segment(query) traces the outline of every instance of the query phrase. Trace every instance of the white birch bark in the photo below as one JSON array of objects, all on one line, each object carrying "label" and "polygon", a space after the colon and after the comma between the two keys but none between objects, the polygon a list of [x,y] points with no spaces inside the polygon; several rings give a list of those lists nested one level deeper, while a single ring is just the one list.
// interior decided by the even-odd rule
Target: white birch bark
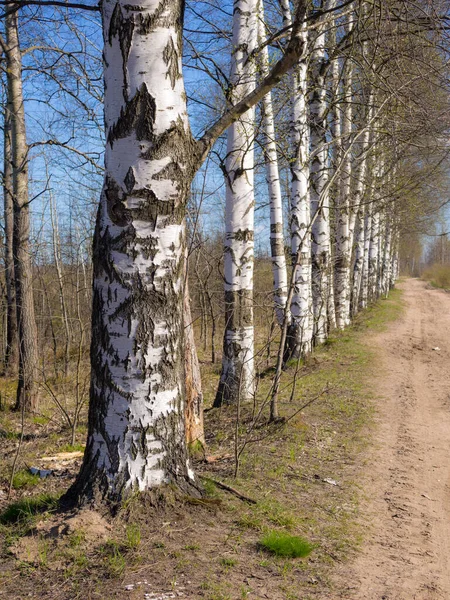
[{"label": "white birch bark", "polygon": [[378,281],[379,255],[379,220],[380,216],[378,210],[378,208],[375,204],[372,209],[372,219],[370,237],[369,255],[368,274],[368,302],[372,302],[377,299]]},{"label": "white birch bark", "polygon": [[[252,107],[228,129],[226,169],[226,192],[224,265],[225,311],[225,327],[221,376],[214,406],[241,401],[248,401],[253,398],[255,381],[254,368],[253,290],[254,232],[254,191],[253,180],[254,110]],[[257,45],[257,18],[258,0],[234,0],[233,22],[231,82],[233,86],[232,101],[235,105],[254,89],[256,73],[253,61],[249,57]]]},{"label": "white birch bark", "polygon": [[[342,115],[342,126],[341,130],[342,140],[342,158],[340,166],[340,173],[337,200],[336,247],[335,254],[335,278],[336,324],[340,330],[350,324],[350,278],[352,233],[350,229],[350,195],[352,160],[350,150],[352,127],[352,77],[353,65],[351,59],[347,57],[345,62],[343,76],[343,93],[344,109]],[[346,26],[346,32],[350,33],[351,25]]]},{"label": "white birch bark", "polygon": [[[263,127],[265,140],[264,155],[269,196],[270,216],[270,240],[274,286],[274,302],[277,321],[281,327],[284,320],[288,286],[286,261],[284,247],[284,235],[282,198],[279,174],[273,110],[271,92],[262,99]],[[264,13],[263,0],[259,1],[258,44],[264,43],[266,36],[264,21]],[[268,47],[264,46],[260,59],[260,69],[262,77],[266,77],[269,71],[269,58]],[[287,318],[291,315],[288,311]]]},{"label": "white birch bark", "polygon": [[364,249],[363,266],[358,304],[360,309],[364,309],[368,306],[369,292],[369,276],[370,254],[370,246],[372,227],[372,217],[373,209],[372,205],[368,203],[365,207],[364,232]]},{"label": "white birch bark", "polygon": [[325,58],[325,34],[322,26],[318,29],[311,58],[310,128],[311,167],[310,181],[311,214],[313,219],[312,234],[312,288],[314,323],[314,343],[320,343],[325,341],[328,334],[328,312],[330,297],[330,272],[331,262],[330,247],[331,241],[330,236],[328,178],[329,174],[328,167],[327,145],[326,134],[328,125],[326,119],[327,106],[324,68]]},{"label": "white birch bark", "polygon": [[[362,138],[361,145],[361,154],[359,158],[357,166],[354,170],[356,174],[356,182],[354,190],[354,203],[353,208],[350,213],[350,238],[355,247],[355,258],[353,268],[353,274],[351,304],[351,312],[354,316],[360,307],[363,284],[363,276],[366,268],[365,261],[366,218],[369,218],[368,214],[369,210],[367,206],[363,205],[363,200],[367,187],[368,155],[372,135],[373,101],[373,94],[369,94],[368,107],[366,111],[365,127]],[[356,239],[355,236],[355,226],[356,228]]]},{"label": "white birch bark", "polygon": [[[305,59],[298,62],[290,74],[293,93],[291,103],[291,143],[294,150],[291,160],[291,195],[290,218],[291,250],[293,270],[293,287],[290,309],[291,322],[287,333],[286,344],[283,358],[284,363],[293,358],[298,358],[310,352],[312,348],[313,328],[313,314],[311,281],[312,277],[311,264],[311,218],[309,188],[309,145],[310,141],[307,105],[307,63]],[[287,27],[291,25],[291,17],[289,4],[286,0],[282,0],[283,25]],[[306,26],[300,32],[306,48],[308,41]]]},{"label": "white birch bark", "polygon": [[365,225],[365,206],[360,206],[358,213],[355,227],[356,231],[355,242],[355,252],[353,270],[353,272],[351,306],[351,315],[353,316],[358,312],[362,283],[364,264],[364,247]]},{"label": "white birch bark", "polygon": [[381,277],[381,293],[384,297],[388,296],[390,288],[391,272],[391,268],[392,262],[391,258],[392,240],[392,225],[388,216],[386,212],[385,214],[384,244],[383,259]]},{"label": "white birch bark", "polygon": [[105,179],[97,219],[94,246],[94,283],[91,361],[92,369],[88,440],[82,469],[71,492],[80,501],[103,497],[117,502],[135,491],[148,489],[170,482],[190,493],[197,493],[197,484],[187,456],[184,422],[183,302],[185,241],[184,210],[190,183],[194,146],[188,124],[181,68],[180,4],[174,0],[161,3],[157,0],[104,0],[102,6],[105,70],[105,114],[106,134]]}]

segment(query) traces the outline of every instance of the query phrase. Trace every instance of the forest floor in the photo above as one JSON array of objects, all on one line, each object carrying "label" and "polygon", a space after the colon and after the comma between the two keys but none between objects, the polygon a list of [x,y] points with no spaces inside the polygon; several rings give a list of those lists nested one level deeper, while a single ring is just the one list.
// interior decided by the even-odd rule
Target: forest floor
[{"label": "forest floor", "polygon": [[[68,432],[61,425],[51,404],[43,404],[40,414],[26,419],[13,489],[8,499],[8,484],[21,430],[20,416],[10,410],[12,382],[1,381],[0,442],[0,599],[98,600],[166,600],[170,598],[214,600],[264,599],[275,600],[448,600],[450,596],[450,452],[450,294],[429,288],[424,282],[409,279],[357,319],[352,327],[331,337],[304,365],[292,365],[284,376],[279,410],[287,421],[271,426],[266,423],[266,406],[255,423],[253,407],[243,407],[236,427],[236,409],[208,410],[205,416],[207,451],[194,462],[207,494],[202,502],[167,489],[163,495],[143,495],[130,499],[114,518],[104,512],[60,513],[56,507],[57,497],[69,486],[79,467],[85,428],[85,415],[77,434],[77,446],[68,446]],[[307,559],[272,555],[262,545],[263,536],[275,532],[303,537],[314,546]],[[204,361],[202,373],[207,406],[213,395],[220,367]],[[269,389],[272,370],[260,368],[258,396],[261,407]],[[52,475],[43,480],[29,475],[29,466],[51,469]],[[223,481],[248,499],[238,498],[216,484]],[[235,477],[236,453],[240,454],[239,471]],[[39,504],[44,510],[34,515]]]}]

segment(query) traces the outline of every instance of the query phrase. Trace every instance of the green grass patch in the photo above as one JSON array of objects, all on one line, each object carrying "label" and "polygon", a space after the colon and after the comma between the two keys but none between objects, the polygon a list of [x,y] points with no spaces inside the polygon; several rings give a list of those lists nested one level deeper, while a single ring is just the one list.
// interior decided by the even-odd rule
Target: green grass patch
[{"label": "green grass patch", "polygon": [[14,475],[12,481],[12,487],[15,489],[22,489],[28,487],[33,487],[39,484],[40,480],[39,475],[34,475],[27,470],[18,470]]},{"label": "green grass patch", "polygon": [[43,494],[33,498],[25,498],[9,505],[0,515],[0,523],[5,525],[28,520],[37,514],[51,510],[55,510],[57,506],[59,497],[51,494]]},{"label": "green grass patch", "polygon": [[75,443],[77,444],[67,444],[61,447],[60,450],[62,452],[75,452],[79,451],[80,452],[84,452],[85,448],[85,445],[80,443]]},{"label": "green grass patch", "polygon": [[264,535],[260,542],[260,545],[270,552],[278,556],[293,558],[299,558],[308,556],[313,551],[315,547],[306,540],[298,536],[294,536],[280,531],[271,531]]}]

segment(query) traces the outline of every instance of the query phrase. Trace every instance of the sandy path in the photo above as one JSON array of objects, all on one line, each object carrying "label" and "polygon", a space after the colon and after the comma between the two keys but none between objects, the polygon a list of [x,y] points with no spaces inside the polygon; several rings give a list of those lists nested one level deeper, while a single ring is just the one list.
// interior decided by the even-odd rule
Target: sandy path
[{"label": "sandy path", "polygon": [[364,487],[368,497],[361,509],[367,520],[368,532],[360,553],[352,565],[344,567],[346,573],[341,573],[346,590],[340,597],[374,600],[450,600],[450,293],[427,289],[423,282],[410,279],[402,284],[406,306],[405,315],[386,332],[375,337],[383,362],[383,368],[376,383],[379,394],[379,426],[376,431],[375,448],[367,465],[367,480]]}]

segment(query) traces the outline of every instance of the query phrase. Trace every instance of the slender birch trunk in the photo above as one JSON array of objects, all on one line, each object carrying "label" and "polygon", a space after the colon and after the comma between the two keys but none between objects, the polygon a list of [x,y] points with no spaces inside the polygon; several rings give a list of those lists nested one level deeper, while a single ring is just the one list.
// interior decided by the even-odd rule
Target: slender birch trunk
[{"label": "slender birch trunk", "polygon": [[[285,313],[288,283],[284,243],[283,208],[278,163],[274,121],[271,93],[265,95],[262,102],[263,128],[265,138],[264,155],[266,170],[266,178],[268,186],[270,211],[270,239],[274,288],[274,299],[275,311],[278,323],[282,327]],[[260,0],[259,9],[258,32],[259,44],[265,43],[266,35],[264,21],[264,15],[263,0]],[[261,77],[266,77],[269,71],[269,58],[268,49],[266,45],[261,53],[260,64]]]},{"label": "slender birch trunk", "polygon": [[360,206],[357,216],[355,228],[356,228],[355,251],[353,270],[352,290],[351,301],[351,315],[354,316],[358,312],[359,304],[359,300],[361,293],[364,264],[364,246],[365,224],[365,206]]},{"label": "slender birch trunk", "polygon": [[382,276],[381,292],[383,296],[387,297],[390,289],[391,271],[391,267],[392,263],[391,259],[392,237],[392,225],[388,216],[386,212],[386,221],[384,234],[384,247],[383,260],[382,271],[381,278]]},{"label": "slender birch trunk", "polygon": [[379,211],[378,239],[378,261],[377,265],[376,286],[376,299],[382,296],[383,292],[383,275],[385,252],[385,240],[386,220],[386,216],[384,207],[381,207]]},{"label": "slender birch trunk", "polygon": [[198,494],[198,485],[188,460],[184,420],[183,304],[185,271],[185,205],[193,175],[196,150],[188,124],[181,68],[182,48],[180,6],[178,1],[143,0],[139,5],[131,5],[123,0],[103,0],[102,11],[105,51],[105,112],[106,136],[105,179],[97,219],[94,244],[94,280],[91,359],[92,372],[88,438],[82,469],[69,495],[81,503],[103,497],[115,503],[135,492],[170,482],[190,494]]},{"label": "slender birch trunk", "polygon": [[370,261],[370,245],[372,233],[372,223],[373,207],[371,203],[367,203],[365,207],[364,234],[364,248],[363,269],[361,279],[361,286],[358,304],[360,309],[364,309],[368,306],[369,298],[369,283]]},{"label": "slender birch trunk", "polygon": [[36,411],[38,407],[38,396],[36,370],[38,361],[37,342],[37,332],[34,309],[32,259],[29,241],[30,233],[30,211],[28,191],[28,147],[26,139],[26,130],[24,104],[22,85],[22,60],[19,42],[17,12],[12,12],[5,17],[6,33],[6,51],[8,104],[11,112],[11,149],[13,173],[13,200],[14,220],[13,243],[14,267],[19,346],[19,366],[18,383],[15,408],[30,411]]},{"label": "slender birch trunk", "polygon": [[14,201],[13,178],[12,156],[11,139],[11,117],[12,111],[10,98],[8,98],[8,104],[4,113],[4,164],[3,181],[4,203],[5,255],[5,276],[7,305],[6,326],[6,344],[4,369],[7,376],[17,375],[19,360],[18,332],[14,264],[13,243],[14,219]]},{"label": "slender birch trunk", "polygon": [[314,320],[314,343],[320,343],[325,341],[328,334],[328,321],[330,270],[331,265],[329,212],[328,171],[327,141],[326,137],[328,124],[326,118],[327,111],[325,77],[325,37],[322,25],[317,33],[311,59],[311,90],[310,107],[311,159],[310,185],[311,213],[314,220],[312,228],[312,289]]},{"label": "slender birch trunk", "polygon": [[[294,271],[292,279],[293,283],[292,299],[290,307],[290,319],[283,359],[284,364],[292,358],[298,358],[310,352],[312,348],[313,328],[313,316],[311,278],[311,219],[309,189],[309,129],[306,98],[307,94],[307,63],[304,59],[299,61],[290,76],[293,93],[291,104],[292,138],[293,155],[291,159],[291,197],[290,216],[291,254]],[[287,27],[291,25],[290,7],[286,0],[282,0],[283,25]],[[306,48],[308,40],[305,26],[300,32]]]},{"label": "slender birch trunk", "polygon": [[[223,347],[222,370],[214,406],[252,400],[254,393],[255,377],[254,366],[253,291],[254,229],[253,143],[254,137],[254,110],[252,107],[228,129],[226,171],[226,227],[224,252],[225,306],[225,327]],[[257,16],[258,0],[234,0],[231,81],[233,86],[232,101],[236,104],[255,88],[255,70],[253,62],[249,57],[257,45]]]},{"label": "slender birch trunk", "polygon": [[[340,174],[337,198],[336,248],[335,265],[335,280],[336,320],[337,328],[342,329],[350,324],[350,278],[352,233],[350,229],[350,213],[351,209],[350,202],[352,158],[350,150],[352,127],[352,83],[353,65],[351,59],[347,57],[345,61],[343,76],[343,94],[344,108],[342,116],[342,159],[340,167]],[[349,33],[351,25],[346,26],[346,32]]]},{"label": "slender birch trunk", "polygon": [[389,283],[390,289],[394,288],[399,275],[399,245],[400,241],[398,224],[398,220],[395,218],[394,225],[393,239],[392,262],[390,274],[390,279]]},{"label": "slender birch trunk", "polygon": [[70,356],[70,347],[72,334],[70,326],[66,300],[64,290],[63,272],[61,262],[61,253],[59,233],[57,214],[52,194],[50,194],[50,211],[52,227],[53,254],[58,282],[60,303],[65,333],[64,371],[65,376],[68,375]]},{"label": "slender birch trunk", "polygon": [[366,112],[365,127],[361,143],[361,154],[357,166],[354,170],[356,174],[356,182],[354,190],[354,203],[353,208],[350,213],[350,238],[353,247],[353,241],[354,239],[355,251],[355,258],[353,268],[353,273],[351,303],[351,314],[354,316],[360,307],[361,299],[363,293],[365,265],[365,255],[366,221],[369,217],[369,208],[363,204],[363,200],[367,187],[368,155],[372,134],[373,102],[373,94],[370,93]]},{"label": "slender birch trunk", "polygon": [[368,301],[373,302],[377,297],[378,272],[379,262],[379,221],[380,217],[378,208],[375,204],[372,209],[372,217],[369,252],[368,277]]}]

